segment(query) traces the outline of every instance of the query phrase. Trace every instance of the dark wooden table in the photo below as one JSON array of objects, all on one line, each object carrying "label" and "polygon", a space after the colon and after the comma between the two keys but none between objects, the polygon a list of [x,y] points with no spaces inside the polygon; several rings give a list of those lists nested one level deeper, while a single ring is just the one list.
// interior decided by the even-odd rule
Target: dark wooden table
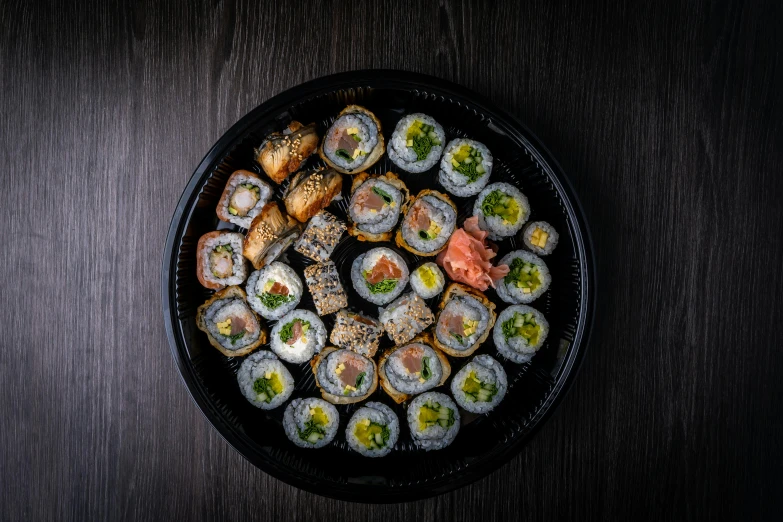
[{"label": "dark wooden table", "polygon": [[[3,330],[0,363],[0,518],[7,520],[511,520],[773,520],[783,513],[782,351],[779,331],[783,320],[783,71],[780,2],[644,2],[637,5],[551,1],[487,3],[422,2],[406,7],[396,2],[281,2],[147,1],[125,6],[81,1],[72,6],[6,0],[0,4],[0,145],[3,267],[0,312]],[[456,492],[418,503],[382,506],[343,503],[296,490],[254,468],[226,444],[195,407],[177,373],[164,335],[159,288],[161,253],[171,214],[189,176],[206,151],[237,119],[270,96],[315,77],[358,68],[398,68],[436,75],[466,85],[519,116],[544,140],[574,182],[592,228],[598,260],[599,302],[588,360],[558,412],[519,456],[487,478]]]}]

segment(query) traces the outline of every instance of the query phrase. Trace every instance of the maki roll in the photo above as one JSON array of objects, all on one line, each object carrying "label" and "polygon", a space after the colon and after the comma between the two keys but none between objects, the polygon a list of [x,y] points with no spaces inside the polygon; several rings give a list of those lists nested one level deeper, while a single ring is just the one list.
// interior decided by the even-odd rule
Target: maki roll
[{"label": "maki roll", "polygon": [[292,121],[284,131],[269,134],[256,152],[256,160],[261,166],[266,174],[277,184],[282,183],[288,175],[298,170],[301,165],[317,148],[319,139],[314,122],[304,126],[296,121]]},{"label": "maki roll", "polygon": [[336,120],[327,131],[319,149],[319,155],[329,166],[344,174],[355,174],[369,168],[379,160],[384,150],[384,140],[381,130],[381,124],[374,114],[365,108],[357,105],[350,105],[340,112]]},{"label": "maki roll", "polygon": [[369,358],[373,357],[378,349],[380,338],[383,332],[383,328],[380,322],[372,318],[343,309],[335,315],[335,324],[330,335],[330,342],[341,348],[348,349]]},{"label": "maki roll", "polygon": [[271,334],[271,350],[286,362],[298,364],[308,361],[326,345],[326,329],[323,323],[317,315],[307,310],[293,310],[282,317],[273,328]]},{"label": "maki roll", "polygon": [[265,410],[274,409],[281,405],[290,397],[295,385],[294,380],[289,371],[275,355],[268,351],[258,351],[247,358],[243,361],[237,374],[238,383],[242,393],[250,403],[259,408]]},{"label": "maki roll", "polygon": [[334,170],[321,168],[299,172],[294,176],[283,195],[286,211],[300,222],[305,222],[315,215],[322,209],[328,206],[335,197],[339,195],[342,189],[342,176]]},{"label": "maki roll", "polygon": [[376,402],[369,402],[356,411],[349,421],[346,430],[346,440],[351,448],[366,457],[382,457],[390,453],[398,439],[400,430],[398,418],[391,408],[384,404]]},{"label": "maki roll", "polygon": [[495,305],[490,301],[479,291],[458,283],[453,283],[448,287],[441,302],[433,340],[436,347],[455,357],[466,357],[471,355],[487,338],[496,320]]},{"label": "maki roll", "polygon": [[286,408],[283,419],[283,427],[288,438],[296,445],[303,448],[320,448],[330,443],[337,433],[339,425],[339,415],[337,409],[331,404],[319,398],[306,398],[294,399]]},{"label": "maki roll", "polygon": [[247,304],[245,292],[239,286],[231,286],[217,292],[197,309],[196,320],[197,327],[207,334],[210,344],[229,357],[235,357],[249,354],[266,342],[266,331],[261,325],[258,317]]},{"label": "maki roll", "polygon": [[244,239],[243,254],[257,270],[271,263],[285,251],[296,239],[301,231],[301,225],[295,220],[280,210],[277,203],[271,201],[262,209],[260,214],[254,218]]},{"label": "maki roll", "polygon": [[323,316],[334,312],[347,306],[347,297],[340,281],[336,266],[333,261],[329,260],[328,261],[311,265],[306,268],[304,272],[305,277],[308,288],[312,296],[318,315]]},{"label": "maki roll", "polygon": [[401,296],[390,304],[384,309],[380,309],[379,319],[391,340],[397,345],[401,345],[411,340],[431,324],[435,317],[422,298],[411,292]]},{"label": "maki roll", "polygon": [[445,283],[445,278],[440,268],[434,262],[427,262],[415,269],[412,273],[410,279],[411,285],[414,291],[420,296],[425,299],[429,299],[435,297],[443,290]]},{"label": "maki roll", "polygon": [[524,244],[532,251],[536,254],[541,255],[550,255],[558,244],[559,235],[552,225],[543,221],[537,221],[529,223],[525,228],[522,235]]},{"label": "maki roll", "polygon": [[425,189],[418,194],[406,212],[401,226],[396,235],[396,244],[401,247],[419,256],[432,256],[444,249],[456,226],[457,216],[456,207],[448,196],[436,191]]},{"label": "maki roll", "polygon": [[513,362],[522,363],[530,361],[537,351],[543,344],[549,332],[549,325],[543,315],[535,309],[526,305],[515,305],[507,308],[500,315],[493,334],[494,341],[499,353]]},{"label": "maki roll", "polygon": [[507,377],[505,371],[498,361],[488,355],[477,355],[456,374],[452,381],[451,386],[452,395],[459,406],[471,413],[480,414],[487,413],[496,407],[504,397],[508,386]]},{"label": "maki roll", "polygon": [[496,289],[499,297],[504,301],[511,304],[524,304],[529,303],[541,296],[548,289],[551,282],[551,275],[544,261],[534,254],[523,250],[517,250],[506,255],[499,263],[508,265],[509,271],[507,275],[496,282]]},{"label": "maki roll", "polygon": [[408,283],[409,272],[404,260],[401,256],[389,248],[379,247],[358,256],[354,261],[351,268],[351,277],[354,288],[361,297],[374,304],[379,305],[387,304],[398,296]]},{"label": "maki roll", "polygon": [[392,350],[383,355],[379,363],[379,375],[382,389],[396,402],[401,404],[412,395],[416,395],[444,384],[451,372],[449,361],[443,353],[429,345],[430,340],[427,335],[415,339],[409,344]]},{"label": "maki roll", "polygon": [[246,287],[248,294],[248,302],[253,309],[264,318],[271,320],[279,319],[292,310],[297,306],[301,298],[303,287],[300,279],[293,269],[280,262],[274,262],[260,270],[253,272],[248,279]]},{"label": "maki roll", "polygon": [[482,190],[475,202],[472,213],[478,218],[479,227],[489,233],[489,238],[496,240],[515,235],[522,227],[530,215],[530,208],[527,198],[515,187],[507,183],[492,183]]},{"label": "maki roll", "polygon": [[375,361],[349,350],[327,347],[310,362],[315,377],[316,385],[320,388],[323,399],[335,404],[349,404],[364,400],[376,390],[378,381]]},{"label": "maki roll", "polygon": [[322,262],[328,260],[346,229],[345,224],[333,215],[324,210],[320,210],[309,222],[303,233],[294,245],[294,249],[298,252],[318,262]]},{"label": "maki roll", "polygon": [[370,175],[366,173],[362,173],[354,177],[351,190],[351,198],[348,209],[351,222],[349,233],[360,240],[373,241],[388,241],[391,237],[391,232],[397,224],[400,213],[406,205],[409,198],[409,191],[403,182],[391,171],[383,175]]},{"label": "maki roll", "polygon": [[243,236],[238,233],[222,231],[214,231],[204,234],[199,240],[197,246],[197,278],[204,287],[215,290],[221,289],[228,286],[241,284],[247,276],[247,269],[243,257]]},{"label": "maki roll", "polygon": [[426,451],[443,449],[452,443],[458,433],[460,424],[460,416],[456,404],[446,394],[435,392],[427,392],[414,398],[408,407],[407,418],[411,434],[415,444]]},{"label": "maki roll", "polygon": [[398,122],[387,148],[389,159],[402,169],[412,173],[421,173],[433,167],[438,161],[443,151],[443,145],[445,141],[445,134],[442,126],[430,116],[420,113],[416,113],[405,116]]},{"label": "maki roll", "polygon": [[466,197],[476,195],[486,186],[492,170],[493,158],[486,146],[479,142],[467,139],[454,139],[447,145],[440,164],[439,181],[449,193],[459,197]]},{"label": "maki roll", "polygon": [[238,170],[229,177],[227,184],[219,201],[216,212],[220,220],[234,224],[243,228],[248,229],[254,217],[258,215],[266,204],[272,193],[270,186],[254,173],[246,170]]}]

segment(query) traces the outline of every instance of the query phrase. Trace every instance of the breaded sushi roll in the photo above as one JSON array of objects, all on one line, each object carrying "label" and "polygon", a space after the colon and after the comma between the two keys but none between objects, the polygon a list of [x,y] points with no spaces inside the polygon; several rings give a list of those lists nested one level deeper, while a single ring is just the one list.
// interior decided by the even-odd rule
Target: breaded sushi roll
[{"label": "breaded sushi roll", "polygon": [[259,321],[258,317],[247,304],[245,292],[239,286],[231,286],[217,292],[197,309],[196,322],[198,328],[207,334],[210,344],[229,357],[235,357],[249,354],[266,342],[266,331]]},{"label": "breaded sushi roll", "polygon": [[266,174],[277,184],[282,183],[288,175],[298,170],[303,162],[317,149],[319,140],[314,122],[305,126],[296,121],[292,121],[284,131],[269,134],[256,152],[256,160],[261,166]]},{"label": "breaded sushi roll", "polygon": [[409,199],[409,191],[403,182],[392,171],[382,175],[370,175],[366,173],[359,174],[352,179],[351,198],[348,208],[348,212],[351,223],[348,233],[363,241],[386,241],[390,239],[394,228],[398,222],[400,214],[405,208]]},{"label": "breaded sushi roll", "polygon": [[291,374],[278,358],[271,352],[262,350],[252,354],[243,361],[237,374],[237,379],[241,392],[249,402],[260,409],[267,410],[276,408],[283,404],[290,396],[295,386],[294,380]]},{"label": "breaded sushi roll", "polygon": [[199,240],[197,246],[197,278],[204,287],[215,290],[221,289],[228,286],[241,284],[247,276],[247,268],[243,256],[243,236],[238,233],[223,231],[214,231],[204,234]]},{"label": "breaded sushi roll", "polygon": [[295,220],[280,210],[276,202],[269,202],[253,220],[244,238],[243,255],[250,261],[254,268],[258,270],[271,263],[285,251],[296,239],[301,231],[301,225]]},{"label": "breaded sushi roll", "polygon": [[433,118],[420,112],[404,116],[397,124],[387,148],[388,155],[392,162],[403,170],[413,173],[420,173],[430,169],[439,161],[445,142],[445,133],[442,126]]},{"label": "breaded sushi roll", "polygon": [[289,439],[296,445],[303,448],[320,448],[325,446],[333,440],[338,431],[339,425],[339,415],[337,409],[331,404],[319,398],[312,397],[295,399],[289,403],[284,413],[283,422],[284,431]]},{"label": "breaded sushi roll", "polygon": [[357,105],[350,105],[340,112],[336,120],[327,131],[319,149],[319,155],[329,166],[344,174],[356,174],[369,168],[379,160],[384,151],[384,140],[381,129],[381,124],[374,114],[365,108]]},{"label": "breaded sushi roll", "polygon": [[351,275],[353,287],[361,297],[374,304],[379,305],[387,304],[399,296],[409,281],[409,271],[404,260],[399,254],[388,248],[378,247],[360,255],[352,262]]},{"label": "breaded sushi roll", "polygon": [[347,297],[340,281],[338,272],[335,263],[330,260],[324,262],[311,265],[304,270],[305,279],[314,302],[318,315],[322,316],[333,313],[347,306]]},{"label": "breaded sushi roll", "polygon": [[421,297],[411,292],[401,296],[384,308],[380,309],[379,319],[391,340],[397,345],[401,345],[412,340],[434,321],[434,315]]},{"label": "breaded sushi roll", "polygon": [[410,343],[387,352],[381,359],[378,366],[381,386],[386,393],[397,403],[402,403],[413,395],[417,395],[444,384],[452,371],[448,360],[444,354],[429,344],[431,341],[427,335],[413,339]]},{"label": "breaded sushi roll", "polygon": [[349,404],[364,400],[377,389],[378,379],[376,366],[373,360],[349,350],[327,347],[310,362],[316,383],[319,388],[324,399],[334,404]]},{"label": "breaded sushi roll", "polygon": [[320,210],[308,223],[303,233],[294,245],[294,249],[304,255],[317,262],[322,262],[328,260],[346,229],[346,224],[325,210]]},{"label": "breaded sushi roll", "polygon": [[410,282],[413,289],[418,295],[425,299],[433,298],[442,292],[445,285],[445,277],[438,265],[432,262],[428,262],[419,266],[411,273]]},{"label": "breaded sushi roll", "polygon": [[303,289],[301,280],[292,268],[280,262],[273,262],[260,270],[253,272],[248,279],[246,287],[248,295],[248,303],[258,314],[267,319],[272,320],[279,319],[296,307],[301,299]]},{"label": "breaded sushi roll", "polygon": [[314,355],[322,350],[326,343],[326,329],[320,318],[315,314],[307,310],[298,309],[288,313],[279,320],[273,328],[270,336],[271,340],[271,348],[274,353],[283,360],[290,363],[299,364],[309,361]]},{"label": "breaded sushi roll", "polygon": [[481,143],[474,140],[460,138],[451,141],[447,145],[440,164],[439,181],[449,193],[459,197],[468,197],[478,194],[487,184],[493,167],[493,158],[488,148]]},{"label": "breaded sushi roll", "polygon": [[330,342],[341,348],[348,349],[369,358],[374,356],[378,348],[381,336],[383,332],[383,327],[379,321],[361,314],[352,312],[346,309],[342,309],[335,315],[335,324],[330,335]]},{"label": "breaded sushi roll", "polygon": [[496,291],[502,300],[510,304],[524,304],[532,302],[546,292],[551,282],[551,275],[544,261],[534,254],[523,250],[517,250],[508,254],[500,261],[500,265],[506,264],[510,268],[507,275],[496,282]]},{"label": "breaded sushi roll", "polygon": [[434,345],[446,353],[455,357],[466,357],[472,354],[488,337],[496,319],[495,305],[490,301],[479,291],[458,283],[453,283],[447,289],[441,301],[433,338]]},{"label": "breaded sushi roll", "polygon": [[443,449],[452,443],[458,433],[460,425],[460,414],[454,401],[445,394],[436,392],[427,392],[415,397],[408,407],[407,418],[412,438],[417,446],[427,451]]},{"label": "breaded sushi roll", "polygon": [[522,227],[530,215],[530,207],[527,199],[517,188],[510,184],[500,182],[490,184],[480,192],[474,204],[473,213],[478,219],[479,228],[490,233],[488,238],[496,240],[515,235]]},{"label": "breaded sushi roll", "polygon": [[219,219],[236,225],[246,229],[250,227],[252,220],[259,214],[270,198],[272,191],[270,186],[254,173],[246,170],[239,170],[230,175],[216,210]]},{"label": "breaded sushi roll", "polygon": [[451,385],[452,395],[459,406],[469,412],[477,414],[484,414],[495,408],[504,397],[508,386],[507,377],[505,371],[498,361],[488,355],[477,355],[454,376]]},{"label": "breaded sushi roll", "polygon": [[292,179],[283,196],[286,211],[300,222],[304,223],[330,204],[335,197],[339,195],[342,189],[342,176],[333,169],[320,168],[298,172]]},{"label": "breaded sushi roll", "polygon": [[382,457],[388,455],[398,440],[400,428],[398,418],[391,408],[384,404],[376,402],[369,402],[354,413],[348,423],[346,430],[346,440],[351,449],[366,457]]},{"label": "breaded sushi roll", "polygon": [[542,221],[536,221],[528,224],[525,228],[522,235],[524,244],[532,251],[539,256],[551,254],[557,245],[559,239],[559,235],[553,226],[546,222]]},{"label": "breaded sushi roll", "polygon": [[543,315],[538,310],[526,305],[515,305],[507,308],[500,315],[493,333],[493,337],[499,354],[516,363],[524,363],[530,361],[543,344],[549,332],[549,324]]},{"label": "breaded sushi roll", "polygon": [[457,211],[455,205],[448,196],[436,191],[425,189],[416,196],[405,213],[400,227],[396,235],[396,244],[401,247],[419,256],[434,256],[446,247],[448,241],[456,227],[457,217]]}]

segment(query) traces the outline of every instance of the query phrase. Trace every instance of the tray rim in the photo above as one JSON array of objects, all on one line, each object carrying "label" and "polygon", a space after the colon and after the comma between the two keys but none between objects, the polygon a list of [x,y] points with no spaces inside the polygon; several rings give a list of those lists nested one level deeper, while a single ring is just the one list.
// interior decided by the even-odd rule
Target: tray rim
[{"label": "tray rim", "polygon": [[[346,501],[366,503],[386,503],[410,501],[433,497],[468,485],[494,472],[517,455],[554,413],[570,389],[583,363],[594,323],[596,295],[595,257],[592,238],[582,206],[565,172],[546,146],[519,118],[497,106],[485,97],[455,83],[425,74],[393,69],[368,69],[343,72],[316,78],[287,89],[259,104],[224,132],[199,163],[179,198],[168,229],[162,258],[161,285],[162,308],[167,341],[181,378],[191,398],[209,423],[231,447],[260,470],[292,486],[319,495]],[[565,359],[551,392],[539,410],[538,418],[525,434],[496,453],[472,465],[463,473],[430,483],[402,488],[389,488],[384,492],[348,482],[338,487],[331,483],[318,484],[319,478],[307,480],[278,466],[270,459],[263,458],[226,424],[219,421],[219,415],[199,383],[190,364],[184,340],[175,331],[175,324],[178,320],[175,304],[176,272],[176,251],[187,221],[183,218],[187,209],[193,210],[193,200],[198,198],[201,186],[229,145],[263,118],[305,98],[334,90],[365,87],[364,82],[383,83],[382,87],[441,93],[478,110],[496,121],[502,121],[530,144],[530,152],[562,195],[565,209],[577,232],[573,240],[579,255],[583,290],[580,296],[581,313],[577,325],[571,355]]]}]

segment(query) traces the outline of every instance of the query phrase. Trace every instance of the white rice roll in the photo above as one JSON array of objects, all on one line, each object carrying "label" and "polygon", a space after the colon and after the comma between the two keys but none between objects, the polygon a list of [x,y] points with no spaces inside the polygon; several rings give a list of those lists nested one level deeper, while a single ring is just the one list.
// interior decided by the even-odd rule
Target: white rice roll
[{"label": "white rice roll", "polygon": [[408,407],[407,418],[412,438],[417,446],[427,451],[443,449],[452,443],[459,430],[460,424],[460,414],[454,401],[446,395],[438,392],[426,392],[413,399]]},{"label": "white rice roll", "polygon": [[382,457],[388,455],[398,440],[400,428],[397,416],[389,406],[376,402],[369,402],[354,413],[348,423],[346,430],[346,440],[351,448],[366,457]]},{"label": "white rice roll", "polygon": [[288,438],[296,445],[303,448],[320,448],[328,444],[334,439],[339,427],[339,415],[337,409],[331,404],[321,398],[299,398],[290,402],[285,411],[283,421],[284,430]]},{"label": "white rice roll", "polygon": [[317,377],[320,388],[327,393],[337,396],[349,398],[362,397],[368,394],[377,380],[375,364],[368,358],[347,349],[330,351],[320,362],[317,368]]},{"label": "white rice roll", "polygon": [[524,245],[536,254],[541,255],[547,255],[551,254],[557,245],[559,239],[559,235],[553,226],[544,221],[536,221],[528,224],[525,228],[522,234]]},{"label": "white rice roll", "polygon": [[299,364],[309,361],[315,354],[320,352],[325,345],[327,336],[325,326],[319,317],[311,311],[299,309],[291,311],[281,318],[273,328],[271,335],[271,349],[282,359],[290,363]]},{"label": "white rice roll", "polygon": [[441,360],[433,348],[423,343],[411,343],[392,352],[385,361],[384,366],[385,376],[391,386],[398,392],[409,395],[415,395],[429,390],[439,385],[443,376],[444,370]]},{"label": "white rice roll", "polygon": [[[487,330],[490,320],[490,313],[486,306],[477,299],[469,295],[460,295],[449,300],[439,315],[435,330],[438,341],[447,347],[457,351],[469,350]],[[455,332],[454,323],[457,323],[457,331],[461,329],[462,333]]]},{"label": "white rice roll", "polygon": [[487,147],[478,141],[462,138],[453,140],[447,145],[440,164],[439,181],[449,193],[461,197],[468,197],[478,194],[487,184],[493,167],[493,156]]},{"label": "white rice roll", "polygon": [[477,355],[454,376],[451,385],[452,395],[459,406],[472,413],[479,414],[487,413],[496,407],[503,399],[507,391],[508,383],[505,371],[498,361],[488,355]]},{"label": "white rice roll", "polygon": [[[455,210],[450,204],[439,198],[432,195],[426,195],[418,198],[406,213],[401,226],[402,237],[409,246],[424,254],[437,251],[443,247],[450,238],[456,227],[457,215]],[[419,216],[424,216],[424,223],[429,217],[429,227],[423,231],[418,224]]]},{"label": "white rice roll", "polygon": [[[371,154],[378,143],[379,135],[378,128],[372,118],[362,113],[350,113],[339,116],[327,131],[323,144],[323,153],[337,166],[343,169],[353,171],[358,169],[365,163],[367,156]],[[350,146],[344,145],[346,139],[350,139],[357,143],[350,143]],[[345,136],[351,136],[351,138],[345,138]]]},{"label": "white rice roll", "polygon": [[[377,247],[357,257],[352,264],[351,277],[354,288],[361,297],[374,304],[379,305],[387,304],[399,296],[406,286],[409,279],[409,270],[404,260],[397,252],[385,247]],[[380,280],[374,284],[370,283],[367,278],[375,274],[381,274],[376,277],[383,275],[384,279]],[[396,266],[399,277],[388,277],[394,269],[391,265]],[[388,268],[384,272],[384,266]]]},{"label": "white rice roll", "polygon": [[524,363],[530,361],[543,344],[549,332],[549,325],[542,313],[532,307],[525,305],[515,305],[507,308],[500,314],[494,329],[493,338],[497,349],[500,354],[510,360],[517,363]]},{"label": "white rice roll", "polygon": [[532,302],[548,290],[551,280],[551,275],[544,261],[534,254],[523,250],[516,250],[503,257],[498,264],[504,264],[508,266],[510,271],[506,276],[496,282],[496,291],[501,299],[510,304],[524,304]]},{"label": "white rice roll", "polygon": [[437,163],[442,153],[445,142],[445,133],[442,126],[433,118],[425,114],[419,113],[413,113],[405,116],[399,120],[387,147],[387,153],[392,162],[402,169],[412,173],[420,173],[430,169]]},{"label": "white rice roll", "polygon": [[[404,199],[400,190],[382,179],[376,178],[370,178],[353,193],[349,206],[350,218],[360,230],[374,234],[379,234],[390,231],[396,226]],[[377,201],[381,208],[370,208],[371,203],[370,198]]]},{"label": "white rice roll", "polygon": [[275,355],[268,351],[259,351],[252,354],[243,361],[237,374],[238,383],[242,393],[250,403],[261,409],[268,410],[276,408],[282,404],[290,397],[295,385],[294,380],[289,371]]},{"label": "white rice roll", "polygon": [[427,262],[418,267],[411,273],[410,282],[413,289],[418,295],[425,299],[433,298],[442,292],[445,285],[445,277],[443,273],[436,263],[432,262]]},{"label": "white rice roll", "polygon": [[501,182],[490,184],[481,191],[474,204],[473,213],[478,219],[479,227],[489,233],[489,238],[496,240],[515,235],[522,227],[530,216],[530,209],[528,200],[517,188],[510,184]]},{"label": "white rice roll", "polygon": [[250,306],[261,316],[270,320],[277,320],[295,308],[301,299],[303,288],[301,280],[292,268],[280,262],[274,262],[252,273],[248,279],[246,289]]}]

